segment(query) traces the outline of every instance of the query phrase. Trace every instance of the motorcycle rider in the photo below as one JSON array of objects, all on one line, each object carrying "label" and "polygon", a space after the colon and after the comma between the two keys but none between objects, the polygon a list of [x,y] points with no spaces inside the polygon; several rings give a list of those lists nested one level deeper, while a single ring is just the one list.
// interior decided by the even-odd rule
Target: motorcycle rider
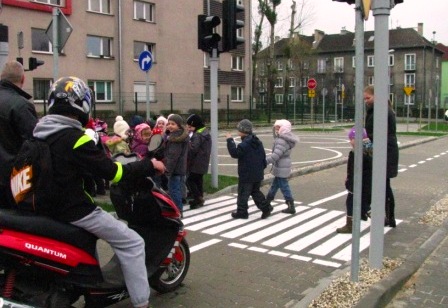
[{"label": "motorcycle rider", "polygon": [[98,148],[93,140],[85,132],[83,127],[87,124],[91,107],[91,91],[83,81],[76,77],[62,77],[52,84],[49,96],[49,115],[44,116],[35,127],[33,134],[35,138],[46,139],[51,136],[50,147],[54,177],[55,189],[51,191],[56,197],[57,201],[48,215],[58,220],[70,223],[86,230],[109,243],[118,257],[129,294],[134,307],[147,307],[150,293],[145,262],[144,241],[136,232],[132,230],[123,222],[116,219],[96,205],[90,195],[83,188],[83,178],[85,171],[115,183],[156,174],[158,172],[164,172],[165,168],[162,162],[145,158],[139,161],[123,165],[108,158],[105,153]]}]

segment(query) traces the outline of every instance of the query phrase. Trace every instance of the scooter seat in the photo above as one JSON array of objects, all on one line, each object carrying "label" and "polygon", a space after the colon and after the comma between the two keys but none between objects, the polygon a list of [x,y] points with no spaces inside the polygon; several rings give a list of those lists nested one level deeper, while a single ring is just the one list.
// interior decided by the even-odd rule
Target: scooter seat
[{"label": "scooter seat", "polygon": [[66,243],[82,249],[86,251],[94,257],[95,252],[97,237],[83,229],[70,224],[57,221],[49,217],[36,215],[35,214],[22,212],[14,209],[0,209],[0,228],[6,228],[52,239]]}]

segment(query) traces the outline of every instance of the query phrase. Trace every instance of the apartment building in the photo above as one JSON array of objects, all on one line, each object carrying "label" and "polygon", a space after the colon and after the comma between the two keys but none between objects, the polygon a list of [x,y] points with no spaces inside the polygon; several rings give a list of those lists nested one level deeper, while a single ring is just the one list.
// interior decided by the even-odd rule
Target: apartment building
[{"label": "apartment building", "polygon": [[[327,113],[338,114],[339,119],[344,112],[344,108],[354,110],[355,98],[355,33],[342,29],[340,33],[334,34],[326,34],[320,30],[315,30],[312,36],[296,35],[293,39],[288,38],[278,39],[275,45],[275,55],[273,60],[269,59],[267,49],[262,51],[258,59],[257,87],[254,92],[262,106],[268,106],[266,102],[268,91],[268,66],[271,65],[272,79],[272,109],[282,111],[290,109],[295,100],[301,112],[309,112],[312,101],[322,113],[322,104],[325,98]],[[448,97],[440,97],[440,85],[442,73],[442,58],[444,51],[437,47],[436,43],[423,37],[423,24],[418,24],[418,28],[398,28],[389,30],[389,53],[388,58],[390,99],[400,116],[404,116],[408,106],[415,116],[421,111],[424,115],[429,111],[433,116],[436,108],[446,108],[448,104]],[[374,31],[365,31],[364,36],[364,85],[374,85],[375,81],[374,74],[375,60],[374,55],[374,46],[375,40]],[[318,83],[311,101],[307,86],[307,80],[313,77]],[[353,112],[344,114],[348,117],[353,116]]]},{"label": "apartment building", "polygon": [[[46,63],[32,71],[26,72],[25,90],[33,95],[34,102],[38,111],[42,112],[49,87],[55,76],[55,58],[51,41],[46,32],[53,18],[52,13],[56,7],[61,10],[73,29],[65,45],[56,58],[58,77],[68,75],[76,76],[86,80],[95,93],[96,110],[107,110],[116,113],[122,113],[146,110],[146,84],[149,83],[149,97],[151,114],[173,109],[185,114],[192,109],[209,109],[210,87],[210,71],[208,63],[209,55],[198,49],[197,15],[201,14],[222,15],[222,1],[212,0],[151,0],[2,0],[1,4],[0,23],[8,27],[9,46],[8,57],[11,60],[21,56],[24,60],[24,67],[28,68],[28,57],[34,57]],[[246,26],[237,34],[245,39],[245,44],[230,52],[220,54],[218,78],[220,102],[226,101],[226,96],[230,98],[231,108],[247,108],[250,89],[250,75],[244,71],[250,67],[250,0],[237,0],[246,8],[241,19],[247,20]],[[147,73],[141,70],[138,64],[139,54],[145,50],[150,50],[153,56],[152,67]],[[218,108],[226,108],[225,104],[221,103]]]}]

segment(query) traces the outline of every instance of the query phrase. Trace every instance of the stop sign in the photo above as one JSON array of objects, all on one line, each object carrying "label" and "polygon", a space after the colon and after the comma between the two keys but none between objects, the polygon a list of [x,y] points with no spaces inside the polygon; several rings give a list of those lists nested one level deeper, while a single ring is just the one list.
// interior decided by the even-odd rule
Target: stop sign
[{"label": "stop sign", "polygon": [[308,89],[313,90],[311,89],[315,89],[317,85],[317,81],[313,78],[309,78],[311,79],[308,79],[307,84]]}]

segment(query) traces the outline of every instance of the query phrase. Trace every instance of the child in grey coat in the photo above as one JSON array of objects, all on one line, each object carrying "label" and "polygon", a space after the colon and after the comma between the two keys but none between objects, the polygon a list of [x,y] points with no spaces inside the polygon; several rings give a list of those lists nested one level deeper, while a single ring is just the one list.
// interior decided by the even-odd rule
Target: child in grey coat
[{"label": "child in grey coat", "polygon": [[271,154],[266,158],[267,164],[272,164],[271,174],[275,177],[267,194],[266,199],[269,202],[274,199],[279,188],[283,195],[288,208],[281,211],[284,213],[293,214],[297,211],[295,209],[293,196],[288,182],[288,178],[291,173],[291,165],[292,165],[290,156],[292,148],[299,142],[299,138],[291,132],[291,124],[288,120],[283,119],[275,121],[273,129],[274,142]]}]

